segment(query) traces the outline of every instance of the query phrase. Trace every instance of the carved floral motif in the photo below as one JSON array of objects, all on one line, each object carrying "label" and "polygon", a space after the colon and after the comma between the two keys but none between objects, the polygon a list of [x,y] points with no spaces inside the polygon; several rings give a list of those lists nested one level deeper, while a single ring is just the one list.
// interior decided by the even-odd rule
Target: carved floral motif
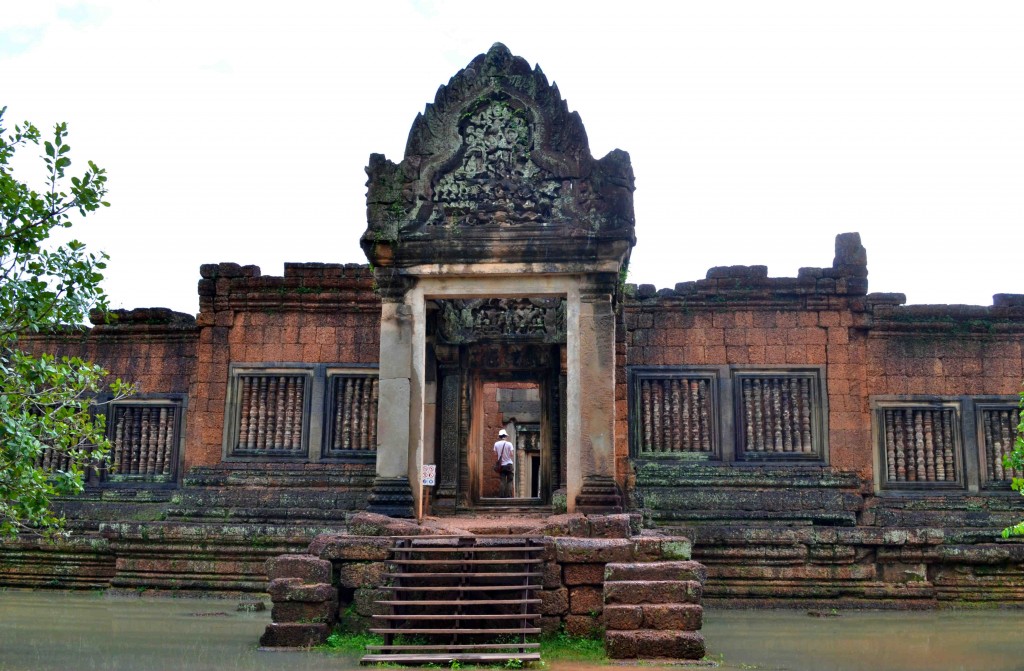
[{"label": "carved floral motif", "polygon": [[439,301],[441,308],[438,333],[444,341],[455,344],[494,340],[517,340],[538,341],[546,343],[564,343],[566,335],[566,304],[563,298],[492,298],[488,299],[452,300]]},{"label": "carved floral motif", "polygon": [[536,165],[530,157],[533,144],[533,131],[526,112],[503,101],[493,100],[477,108],[460,126],[462,146],[456,167],[443,174],[434,186],[432,198],[434,206],[427,225],[475,225],[491,223],[510,224],[552,220],[553,208],[557,209],[562,182],[549,172]]}]

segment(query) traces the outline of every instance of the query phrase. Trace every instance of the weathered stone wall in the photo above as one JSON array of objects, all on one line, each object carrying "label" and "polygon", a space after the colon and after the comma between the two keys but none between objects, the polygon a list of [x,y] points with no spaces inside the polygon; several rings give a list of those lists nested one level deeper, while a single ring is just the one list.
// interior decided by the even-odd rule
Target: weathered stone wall
[{"label": "weathered stone wall", "polygon": [[[605,630],[609,656],[620,658],[676,657],[698,659],[704,655],[701,602],[705,572],[700,564],[690,560],[692,546],[688,538],[654,533],[638,533],[635,520],[628,515],[586,516],[578,514],[551,517],[539,532],[544,549],[539,627],[549,635],[563,630],[574,636],[597,637]],[[458,529],[425,527],[372,514],[361,514],[352,519],[351,534],[320,536],[312,542],[306,554],[278,557],[268,561],[269,589],[273,603],[272,620],[260,641],[264,647],[299,647],[323,643],[337,622],[345,631],[362,631],[373,625],[373,616],[390,614],[390,607],[376,602],[390,598],[387,586],[393,536],[459,535]]]},{"label": "weathered stone wall", "polygon": [[174,312],[165,308],[143,308],[131,310],[114,310],[109,315],[93,314],[93,328],[61,333],[41,334],[25,334],[19,340],[19,346],[31,353],[46,353],[58,356],[76,356],[100,365],[107,369],[112,376],[137,385],[138,391],[144,394],[186,393],[195,367],[199,330],[192,316]]},{"label": "weathered stone wall", "polygon": [[376,364],[379,356],[380,300],[375,294],[372,274],[368,266],[356,264],[286,264],[284,277],[261,276],[259,267],[224,263],[202,266],[199,286],[200,310],[197,320],[201,333],[198,345],[198,365],[189,395],[198,402],[189,407],[186,468],[221,463],[230,363],[353,363]]},{"label": "weathered stone wall", "polygon": [[[695,557],[709,566],[708,598],[733,603],[825,603],[925,606],[950,601],[1024,602],[1020,581],[1020,544],[997,542],[998,531],[1024,514],[1021,499],[985,472],[984,441],[1007,441],[1006,436],[985,437],[974,412],[986,402],[1012,409],[1024,375],[1024,298],[1014,295],[997,295],[992,306],[905,306],[902,294],[866,294],[866,255],[855,235],[839,235],[832,268],[802,268],[797,278],[768,278],[765,267],[713,268],[703,280],[657,291],[652,285],[633,288],[623,305],[619,338],[625,361],[619,368],[618,460],[621,477],[630,485],[633,503],[660,525],[686,529],[695,537]],[[745,371],[797,370],[807,368],[821,370],[822,408],[828,438],[819,460],[778,453],[741,458],[743,407],[735,376]],[[707,371],[727,393],[720,394],[719,453],[662,453],[638,447],[650,417],[630,416],[630,403],[638,405],[638,370],[648,370],[652,380],[666,371]],[[955,420],[946,432],[946,472],[920,460],[942,437],[937,413],[909,428],[905,482],[902,451],[887,468],[899,469],[901,482],[886,481],[884,440],[893,440],[879,424],[881,411],[888,407],[947,408]],[[669,430],[655,449],[668,451]],[[668,410],[676,408],[652,393],[651,397]]]}]

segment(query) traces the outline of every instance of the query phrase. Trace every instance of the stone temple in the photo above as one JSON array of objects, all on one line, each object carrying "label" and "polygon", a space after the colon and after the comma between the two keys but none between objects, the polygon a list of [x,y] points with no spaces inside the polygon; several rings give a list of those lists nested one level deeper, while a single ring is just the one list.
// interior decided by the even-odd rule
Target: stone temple
[{"label": "stone temple", "polygon": [[[593,158],[583,124],[539,69],[497,44],[452,77],[414,122],[400,162],[373,154],[367,168],[367,228],[359,241],[370,264],[288,263],[282,277],[262,276],[258,267],[224,263],[202,266],[197,317],[155,308],[116,312],[85,333],[25,336],[30,349],[84,355],[139,386],[140,394],[102,407],[115,448],[111,467],[91,474],[87,494],[61,503],[76,536],[66,544],[46,547],[26,538],[1,548],[0,585],[261,593],[293,574],[300,562],[375,562],[374,543],[351,550],[345,537],[409,536],[450,523],[465,533],[564,539],[544,546],[543,618],[576,627],[617,624],[611,566],[637,561],[640,543],[662,543],[644,561],[694,564],[678,547],[688,537],[707,603],[750,606],[811,605],[912,608],[957,604],[1024,605],[1024,543],[999,539],[999,530],[1024,516],[1002,460],[1017,432],[1017,393],[1024,378],[1024,295],[996,294],[992,306],[906,305],[904,295],[868,293],[867,254],[857,233],[839,234],[830,265],[802,268],[794,279],[769,277],[765,266],[718,267],[669,289],[622,283],[635,239],[633,168],[624,150]],[[351,602],[364,617],[376,612],[345,579],[316,604],[324,628]],[[512,497],[500,497],[492,445],[503,427],[516,447]],[[566,540],[612,543],[596,555]],[[301,622],[291,616],[276,604],[275,622]],[[309,624],[297,637],[319,637]],[[281,633],[269,645],[293,642]]]}]

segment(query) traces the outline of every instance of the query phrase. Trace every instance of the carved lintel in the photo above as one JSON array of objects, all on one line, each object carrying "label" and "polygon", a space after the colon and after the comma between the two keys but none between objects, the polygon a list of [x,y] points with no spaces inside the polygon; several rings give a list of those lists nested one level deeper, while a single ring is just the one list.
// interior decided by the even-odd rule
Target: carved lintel
[{"label": "carved lintel", "polygon": [[533,344],[516,344],[480,344],[471,348],[469,354],[469,366],[474,369],[497,370],[529,370],[546,369],[553,365],[553,358],[549,347]]},{"label": "carved lintel", "polygon": [[414,517],[412,491],[408,479],[403,477],[391,478],[377,477],[374,481],[372,490],[368,500],[367,511],[397,518],[410,518]]},{"label": "carved lintel", "polygon": [[445,300],[437,301],[441,309],[439,317],[439,336],[445,342],[455,344],[498,341],[560,343],[566,342],[566,302],[564,298],[493,298],[487,299]]}]

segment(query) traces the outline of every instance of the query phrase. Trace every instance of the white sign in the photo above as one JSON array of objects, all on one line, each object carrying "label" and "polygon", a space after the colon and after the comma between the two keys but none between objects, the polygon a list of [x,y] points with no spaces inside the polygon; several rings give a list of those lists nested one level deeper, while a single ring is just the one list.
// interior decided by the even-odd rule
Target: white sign
[{"label": "white sign", "polygon": [[436,465],[432,464],[424,464],[422,467],[422,486],[435,486],[436,472]]}]

